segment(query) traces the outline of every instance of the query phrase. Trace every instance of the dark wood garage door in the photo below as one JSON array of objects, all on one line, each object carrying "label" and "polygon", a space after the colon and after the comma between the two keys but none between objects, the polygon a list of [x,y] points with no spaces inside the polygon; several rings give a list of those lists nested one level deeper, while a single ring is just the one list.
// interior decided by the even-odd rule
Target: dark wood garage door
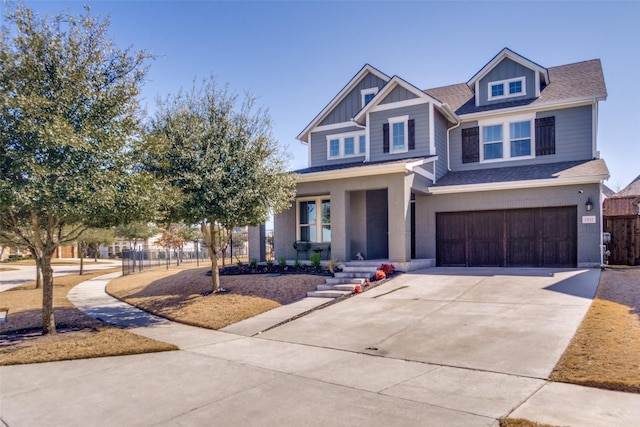
[{"label": "dark wood garage door", "polygon": [[574,207],[566,207],[466,212],[436,213],[436,248],[437,266],[464,266],[575,267],[577,263],[577,211]]}]

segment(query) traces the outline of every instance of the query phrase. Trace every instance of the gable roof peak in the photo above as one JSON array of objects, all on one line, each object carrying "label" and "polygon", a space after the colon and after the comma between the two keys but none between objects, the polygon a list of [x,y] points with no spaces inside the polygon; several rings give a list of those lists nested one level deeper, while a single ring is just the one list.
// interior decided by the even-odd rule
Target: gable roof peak
[{"label": "gable roof peak", "polygon": [[541,78],[545,84],[549,84],[549,79],[548,70],[540,65],[526,58],[505,46],[500,52],[496,55],[483,67],[466,83],[471,90],[475,90],[475,83],[486,75],[498,64],[504,59],[507,58],[528,68],[540,73]]},{"label": "gable roof peak", "polygon": [[363,77],[370,73],[384,81],[387,82],[392,78],[371,65],[366,63],[343,88],[307,126],[297,137],[297,139],[307,144],[310,130],[323,120],[336,105],[361,81]]}]

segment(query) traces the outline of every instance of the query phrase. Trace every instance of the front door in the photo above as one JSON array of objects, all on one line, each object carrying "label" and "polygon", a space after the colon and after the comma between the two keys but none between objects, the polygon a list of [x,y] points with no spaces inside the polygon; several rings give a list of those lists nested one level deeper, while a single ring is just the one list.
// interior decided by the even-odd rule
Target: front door
[{"label": "front door", "polygon": [[387,189],[382,190],[370,190],[366,192],[366,220],[367,250],[366,257],[369,259],[388,259],[388,204]]}]

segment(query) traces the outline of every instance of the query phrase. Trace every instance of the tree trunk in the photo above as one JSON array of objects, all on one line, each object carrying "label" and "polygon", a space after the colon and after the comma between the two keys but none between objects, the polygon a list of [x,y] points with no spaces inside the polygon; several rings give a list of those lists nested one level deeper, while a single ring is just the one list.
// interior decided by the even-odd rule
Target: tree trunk
[{"label": "tree trunk", "polygon": [[213,251],[211,251],[211,259],[212,269],[211,273],[212,281],[212,288],[214,293],[218,292],[220,287],[219,284],[219,274],[217,258],[217,254]]},{"label": "tree trunk", "polygon": [[79,249],[80,261],[80,266],[79,275],[83,275],[83,267],[84,251],[80,251]]},{"label": "tree trunk", "polygon": [[40,265],[36,260],[36,289],[40,289],[42,286],[42,275]]},{"label": "tree trunk", "polygon": [[42,328],[42,335],[52,334],[56,334],[56,329],[53,305],[53,292],[54,288],[53,279],[53,270],[51,266],[51,257],[45,254],[42,258],[37,260],[42,272],[43,288]]}]

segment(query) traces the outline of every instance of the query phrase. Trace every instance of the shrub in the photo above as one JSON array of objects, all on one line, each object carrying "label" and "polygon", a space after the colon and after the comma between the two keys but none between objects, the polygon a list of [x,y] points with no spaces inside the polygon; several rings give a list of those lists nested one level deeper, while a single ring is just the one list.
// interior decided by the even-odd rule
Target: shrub
[{"label": "shrub", "polygon": [[356,285],[354,288],[353,292],[356,293],[362,293],[363,291],[362,286],[360,285]]},{"label": "shrub", "polygon": [[239,268],[243,266],[243,265],[242,261],[238,260],[236,263],[236,264]]},{"label": "shrub", "polygon": [[379,269],[380,270],[381,270],[386,274],[384,275],[389,275],[394,274],[395,270],[395,268],[393,264],[388,264],[382,263]]},{"label": "shrub", "polygon": [[377,270],[374,277],[376,281],[382,280],[386,278],[386,275],[384,271],[382,270]]},{"label": "shrub", "polygon": [[266,266],[269,268],[273,267],[274,263],[274,261],[272,260],[267,260],[266,262]]},{"label": "shrub", "polygon": [[314,268],[319,268],[321,263],[321,254],[316,252],[312,253],[309,258]]},{"label": "shrub", "polygon": [[285,257],[284,256],[280,256],[278,260],[278,264],[280,268],[285,268],[287,266],[287,262]]},{"label": "shrub", "polygon": [[255,267],[257,264],[257,260],[256,258],[252,258],[249,263],[251,267]]},{"label": "shrub", "polygon": [[296,258],[294,262],[293,267],[297,269],[300,268],[301,264],[301,262]]}]

